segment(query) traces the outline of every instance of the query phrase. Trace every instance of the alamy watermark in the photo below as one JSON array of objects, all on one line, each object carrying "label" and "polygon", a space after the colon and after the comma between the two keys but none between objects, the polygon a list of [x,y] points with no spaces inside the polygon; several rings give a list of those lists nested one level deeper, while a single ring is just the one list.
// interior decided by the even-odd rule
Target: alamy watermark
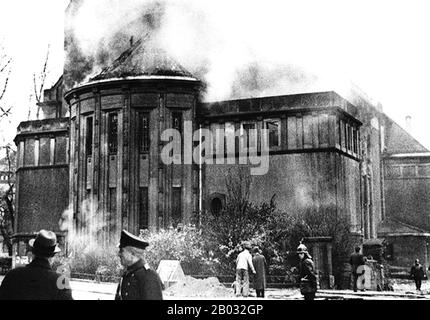
[{"label": "alamy watermark", "polygon": [[[269,168],[269,155],[268,134],[269,130],[265,129],[250,129],[246,130],[243,128],[236,130],[232,127],[224,129],[219,128],[212,130],[205,128],[201,128],[193,132],[193,125],[191,121],[184,121],[183,134],[177,129],[171,128],[164,130],[161,135],[161,140],[168,143],[164,146],[161,152],[161,159],[163,163],[167,165],[174,164],[214,164],[218,165],[231,164],[250,165],[250,175],[263,175],[267,173]],[[194,142],[199,142],[196,146]]]}]

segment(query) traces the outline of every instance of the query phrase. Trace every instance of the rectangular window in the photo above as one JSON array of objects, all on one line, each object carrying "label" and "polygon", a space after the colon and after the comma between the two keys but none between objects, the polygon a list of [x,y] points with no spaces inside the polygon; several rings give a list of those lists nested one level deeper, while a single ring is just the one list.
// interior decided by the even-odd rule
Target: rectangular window
[{"label": "rectangular window", "polygon": [[269,119],[264,121],[264,128],[267,129],[268,136],[269,148],[276,147],[280,146],[281,124],[280,120],[276,119]]},{"label": "rectangular window", "polygon": [[146,187],[142,187],[140,188],[139,189],[139,229],[146,229],[148,228],[149,218],[148,220],[149,215],[148,196],[148,188]]},{"label": "rectangular window", "polygon": [[304,116],[303,117],[303,147],[306,148],[312,148],[312,116],[306,115]]},{"label": "rectangular window", "polygon": [[44,138],[40,138],[39,147],[39,165],[49,165],[50,163],[50,138],[48,138],[42,137]]},{"label": "rectangular window", "polygon": [[403,165],[402,172],[403,177],[415,177],[415,166],[404,166]]},{"label": "rectangular window", "polygon": [[344,148],[345,148],[345,125],[343,121],[341,120],[339,120],[339,144],[341,149]]},{"label": "rectangular window", "polygon": [[[318,116],[319,137],[319,146],[324,148],[325,147],[329,146],[329,128],[332,124],[331,120],[327,114],[323,114]],[[332,134],[334,134],[334,125],[333,127]]]},{"label": "rectangular window", "polygon": [[430,165],[419,165],[417,169],[418,169],[418,176],[425,177],[430,177]]},{"label": "rectangular window", "polygon": [[138,115],[138,135],[139,153],[147,153],[149,152],[150,142],[149,119],[149,114],[147,113],[139,112]]},{"label": "rectangular window", "polygon": [[67,139],[68,138],[64,137],[59,136],[61,137],[56,137],[55,142],[55,155],[54,160],[55,164],[62,164],[67,162]]},{"label": "rectangular window", "polygon": [[109,154],[116,154],[118,150],[118,117],[117,113],[110,113],[108,116],[108,150]]},{"label": "rectangular window", "polygon": [[116,195],[116,188],[109,188],[109,192],[108,207],[109,205],[108,209],[109,213],[115,213],[116,211],[117,206]]},{"label": "rectangular window", "polygon": [[224,149],[225,153],[229,155],[234,155],[235,153],[235,127],[234,123],[230,122],[226,122],[225,125],[225,130]]},{"label": "rectangular window", "polygon": [[182,222],[182,188],[180,187],[173,187],[172,190],[172,225],[176,228],[177,224]]},{"label": "rectangular window", "polygon": [[347,124],[348,141],[348,145],[347,148],[349,151],[353,151],[353,143],[352,130],[352,126],[351,124]]},{"label": "rectangular window", "polygon": [[393,178],[397,178],[401,177],[401,167],[399,166],[388,166],[386,167],[386,171],[385,173],[386,177]]},{"label": "rectangular window", "polygon": [[356,154],[358,154],[358,133],[357,128],[353,127],[353,152]]},{"label": "rectangular window", "polygon": [[302,116],[298,116],[296,117],[296,121],[297,145],[297,149],[303,149],[303,139],[304,135],[303,128],[303,118]]},{"label": "rectangular window", "polygon": [[220,124],[216,123],[212,123],[211,125],[210,123],[210,130],[212,134],[212,140],[213,154],[216,155],[217,153],[217,151],[221,150],[221,146],[220,141],[218,134],[220,129]]},{"label": "rectangular window", "polygon": [[[180,134],[181,138],[181,141],[179,141],[175,142],[175,146],[173,150],[172,152],[174,158],[179,160],[180,162],[182,152],[182,147],[183,129],[183,124],[182,113],[178,112],[173,112],[172,115],[172,128],[177,130]],[[174,150],[181,150],[177,155],[175,151]]]},{"label": "rectangular window", "polygon": [[182,113],[174,112],[172,115],[172,127],[180,132],[182,136]]},{"label": "rectangular window", "polygon": [[254,150],[257,148],[257,144],[258,138],[256,127],[256,123],[251,122],[247,122],[245,123],[241,123],[241,128],[240,132],[241,138],[241,146],[247,147]]},{"label": "rectangular window", "polygon": [[35,164],[35,139],[28,139],[25,141],[24,158],[24,166],[34,166]]},{"label": "rectangular window", "polygon": [[93,118],[92,116],[88,116],[86,119],[86,124],[85,143],[85,147],[87,157],[92,155],[93,145]]},{"label": "rectangular window", "polygon": [[346,122],[342,122],[344,134],[344,143],[343,147],[347,150],[348,150],[349,139],[348,130],[348,124]]},{"label": "rectangular window", "polygon": [[287,118],[287,128],[288,132],[287,133],[287,137],[288,149],[292,150],[297,149],[297,141],[296,122],[296,118],[293,116],[291,116]]}]

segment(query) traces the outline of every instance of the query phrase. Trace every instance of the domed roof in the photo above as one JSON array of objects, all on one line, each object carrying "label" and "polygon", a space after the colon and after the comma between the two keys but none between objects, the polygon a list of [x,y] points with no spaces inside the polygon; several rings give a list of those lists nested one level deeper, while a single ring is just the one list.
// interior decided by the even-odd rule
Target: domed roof
[{"label": "domed roof", "polygon": [[115,78],[120,78],[144,76],[160,76],[187,77],[196,78],[178,63],[168,56],[166,52],[155,44],[153,41],[143,41],[139,39],[126,50],[109,66],[105,68],[98,74],[90,79],[90,82]]}]

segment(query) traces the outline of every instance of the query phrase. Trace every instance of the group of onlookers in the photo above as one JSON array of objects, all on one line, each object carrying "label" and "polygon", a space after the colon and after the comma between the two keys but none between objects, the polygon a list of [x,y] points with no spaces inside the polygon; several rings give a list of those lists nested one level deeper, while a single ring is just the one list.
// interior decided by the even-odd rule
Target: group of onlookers
[{"label": "group of onlookers", "polygon": [[254,276],[253,282],[257,297],[261,297],[264,298],[265,294],[267,265],[265,257],[261,253],[259,246],[252,247],[250,243],[245,241],[238,247],[239,253],[236,260],[236,279],[233,284],[236,296],[242,295],[246,298],[249,294],[249,282],[250,284],[249,269]]}]

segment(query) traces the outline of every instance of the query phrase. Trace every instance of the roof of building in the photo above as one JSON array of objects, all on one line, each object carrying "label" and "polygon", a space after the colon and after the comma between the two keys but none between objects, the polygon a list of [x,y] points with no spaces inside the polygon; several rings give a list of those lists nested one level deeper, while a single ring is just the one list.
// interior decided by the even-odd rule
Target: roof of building
[{"label": "roof of building", "polygon": [[130,47],[123,52],[120,56],[98,74],[90,79],[90,82],[102,80],[132,77],[143,76],[166,76],[181,77],[196,78],[177,62],[168,56],[166,52],[150,39],[144,38],[132,43]]},{"label": "roof of building", "polygon": [[410,225],[398,220],[398,219],[390,217],[383,220],[378,226],[378,236],[382,237],[388,235],[413,235],[420,236],[418,235],[426,236],[430,236],[430,234],[428,231],[415,226]]},{"label": "roof of building", "polygon": [[390,154],[389,157],[392,158],[423,158],[430,157],[430,152],[414,152],[410,153],[400,153]]},{"label": "roof of building", "polygon": [[268,96],[255,98],[239,99],[211,102],[203,103],[198,110],[197,110],[200,116],[218,116],[216,115],[226,116],[230,114],[260,112],[270,112],[274,111],[315,108],[333,107],[337,107],[342,109],[346,112],[353,116],[357,113],[357,108],[334,91],[328,91],[326,92],[315,92],[295,94],[275,96]]},{"label": "roof of building", "polygon": [[384,113],[386,128],[385,136],[386,152],[391,154],[398,153],[416,153],[429,152],[429,150],[425,147],[416,139],[408,132],[388,116]]}]

